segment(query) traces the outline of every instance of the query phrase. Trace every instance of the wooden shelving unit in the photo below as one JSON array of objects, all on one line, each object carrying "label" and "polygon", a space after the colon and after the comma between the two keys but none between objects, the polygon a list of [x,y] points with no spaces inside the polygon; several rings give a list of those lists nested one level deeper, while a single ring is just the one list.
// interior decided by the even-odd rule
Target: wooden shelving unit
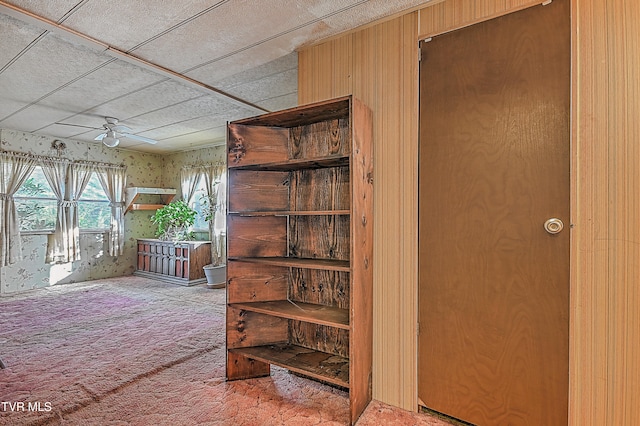
[{"label": "wooden shelving unit", "polygon": [[373,169],[371,112],[352,96],[332,100],[232,122],[228,125],[227,304],[227,379],[232,380],[270,375],[270,365],[277,365],[306,376],[349,389],[351,424],[356,421],[371,399],[372,350],[373,210]]}]

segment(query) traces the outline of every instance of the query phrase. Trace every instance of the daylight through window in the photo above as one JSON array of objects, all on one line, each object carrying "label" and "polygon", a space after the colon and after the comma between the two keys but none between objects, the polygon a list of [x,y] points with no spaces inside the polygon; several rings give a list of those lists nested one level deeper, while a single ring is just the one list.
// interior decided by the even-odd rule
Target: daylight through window
[{"label": "daylight through window", "polygon": [[92,171],[92,175],[78,202],[79,224],[81,230],[105,230],[109,228],[111,217],[111,209],[109,200],[100,182],[96,173]]},{"label": "daylight through window", "polygon": [[57,200],[46,179],[40,166],[37,166],[18,191],[15,193],[14,198],[20,222],[20,227],[21,231],[53,230],[55,226],[57,210]]},{"label": "daylight through window", "polygon": [[[15,195],[14,198],[20,221],[21,231],[53,231],[55,227],[58,201],[43,173],[41,167],[37,166]],[[111,217],[111,210],[109,201],[103,189],[95,172],[93,172],[89,182],[78,202],[79,222],[80,230],[105,230],[109,228]]]},{"label": "daylight through window", "polygon": [[204,219],[206,214],[205,207],[206,205],[207,193],[205,180],[201,175],[199,179],[198,185],[191,200],[191,207],[198,212],[193,227],[194,230],[199,231],[208,231],[208,223]]}]

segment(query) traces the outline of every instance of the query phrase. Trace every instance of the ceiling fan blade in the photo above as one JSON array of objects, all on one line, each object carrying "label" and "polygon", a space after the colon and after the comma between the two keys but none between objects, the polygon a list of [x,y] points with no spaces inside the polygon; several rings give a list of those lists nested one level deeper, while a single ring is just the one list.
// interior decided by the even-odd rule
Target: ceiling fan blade
[{"label": "ceiling fan blade", "polygon": [[84,128],[96,130],[103,130],[103,128],[98,128],[90,126],[86,126],[82,125],[68,123],[56,122],[53,124],[68,126]]},{"label": "ceiling fan blade", "polygon": [[100,141],[106,137],[107,135],[107,133],[103,133],[94,138],[94,140]]},{"label": "ceiling fan blade", "polygon": [[132,131],[132,129],[124,125],[118,124],[116,125],[109,126],[109,129],[114,131],[118,133],[131,133]]},{"label": "ceiling fan blade", "polygon": [[157,141],[153,139],[148,138],[141,136],[128,133],[124,133],[119,136],[123,137],[144,142],[151,144],[157,144]]}]

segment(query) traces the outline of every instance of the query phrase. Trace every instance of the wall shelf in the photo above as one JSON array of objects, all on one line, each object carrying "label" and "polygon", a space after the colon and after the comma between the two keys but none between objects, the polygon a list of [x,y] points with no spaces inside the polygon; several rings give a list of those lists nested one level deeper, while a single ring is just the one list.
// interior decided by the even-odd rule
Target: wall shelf
[{"label": "wall shelf", "polygon": [[[131,187],[126,188],[125,196],[125,214],[130,211],[143,210],[156,210],[163,207],[171,202],[177,193],[176,189],[170,188]],[[146,195],[152,196],[156,196],[147,198],[155,198],[155,200],[160,202],[149,202],[141,203],[141,197]]]}]

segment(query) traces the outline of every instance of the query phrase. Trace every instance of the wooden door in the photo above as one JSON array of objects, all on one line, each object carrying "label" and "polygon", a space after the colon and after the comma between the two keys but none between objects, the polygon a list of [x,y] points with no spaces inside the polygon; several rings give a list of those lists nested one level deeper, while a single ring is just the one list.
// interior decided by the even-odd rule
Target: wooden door
[{"label": "wooden door", "polygon": [[[554,0],[550,5],[534,7],[423,41],[420,74],[419,292],[419,398],[426,407],[477,425],[567,425],[568,402],[569,212],[570,19],[568,0]],[[550,218],[558,218],[565,224],[561,233],[549,234],[542,225]]]}]

